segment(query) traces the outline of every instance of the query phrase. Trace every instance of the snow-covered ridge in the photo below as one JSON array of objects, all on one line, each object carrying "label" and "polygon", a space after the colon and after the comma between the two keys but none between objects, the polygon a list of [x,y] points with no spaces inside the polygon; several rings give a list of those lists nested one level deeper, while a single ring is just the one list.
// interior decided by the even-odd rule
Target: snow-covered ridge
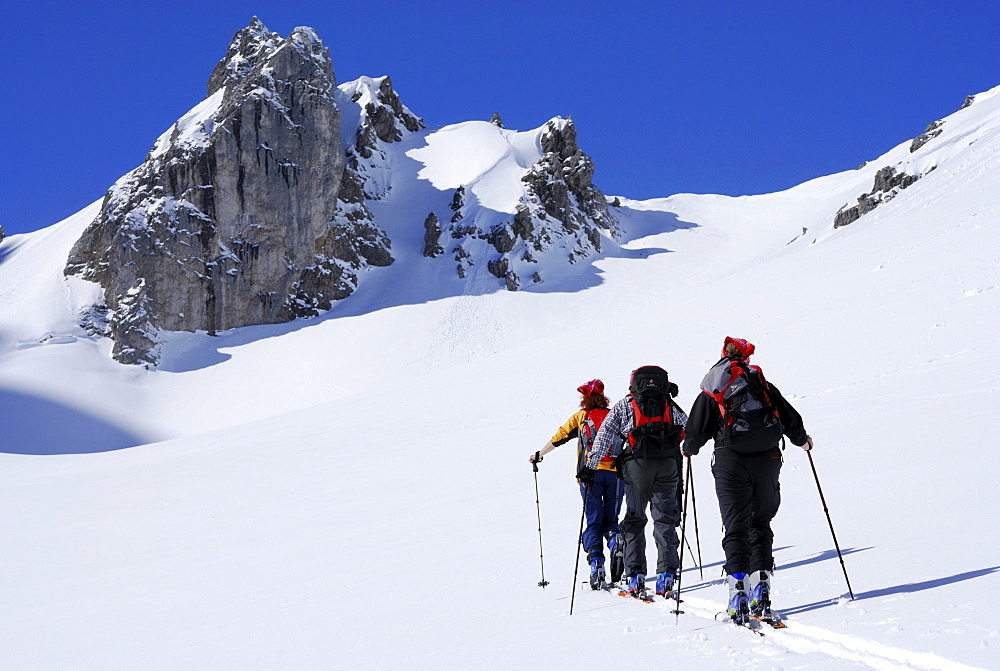
[{"label": "snow-covered ridge", "polygon": [[203,150],[208,146],[211,134],[215,131],[214,117],[218,113],[224,97],[225,89],[221,88],[190,110],[156,140],[146,159],[154,160],[162,157],[170,147],[183,147],[193,152]]}]

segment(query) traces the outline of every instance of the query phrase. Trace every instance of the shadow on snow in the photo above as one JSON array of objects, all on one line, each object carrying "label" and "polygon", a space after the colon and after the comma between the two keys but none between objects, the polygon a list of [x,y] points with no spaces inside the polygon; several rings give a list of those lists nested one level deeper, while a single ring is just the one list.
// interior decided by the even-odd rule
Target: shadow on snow
[{"label": "shadow on snow", "polygon": [[[777,563],[776,570],[781,571],[826,561],[837,558],[837,550],[827,550],[806,558],[793,561],[787,564]],[[723,576],[696,584],[689,587],[684,587],[684,591],[694,591],[723,584],[725,580]],[[847,555],[872,549],[873,548],[848,548],[842,551],[842,555]],[[724,566],[724,560],[709,564],[705,564],[702,569]],[[794,546],[785,546],[773,549],[775,555],[785,550],[790,550]],[[700,570],[698,566],[684,568],[685,574]]]},{"label": "shadow on snow", "polygon": [[[942,578],[932,579],[914,583],[908,583],[859,593],[855,595],[855,601],[859,601],[893,595],[919,592],[990,575],[1000,570],[1000,565],[987,568],[965,572]],[[840,597],[819,601],[804,605],[780,610],[785,615],[801,613],[836,605],[845,594]]]},{"label": "shadow on snow", "polygon": [[18,421],[0,421],[0,453],[28,455],[50,455],[87,454],[117,450],[144,444],[150,441],[90,414],[53,401],[10,390],[0,389],[0,404],[7,418],[16,417]]}]

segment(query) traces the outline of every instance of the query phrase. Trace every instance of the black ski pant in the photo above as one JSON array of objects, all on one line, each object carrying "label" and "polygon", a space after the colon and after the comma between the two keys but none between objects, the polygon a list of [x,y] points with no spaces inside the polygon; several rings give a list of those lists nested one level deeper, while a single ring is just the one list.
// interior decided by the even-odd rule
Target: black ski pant
[{"label": "black ski pant", "polygon": [[748,573],[760,570],[772,570],[774,563],[772,552],[773,534],[770,524],[777,512],[780,504],[779,476],[782,463],[781,450],[777,447],[762,453],[743,455],[721,446],[714,451],[712,470],[724,528],[723,547],[726,557],[725,571],[728,575],[739,572]]},{"label": "black ski pant", "polygon": [[657,549],[657,572],[674,572],[679,566],[678,550],[679,542],[675,527],[680,523],[680,504],[678,496],[679,476],[679,462],[673,458],[657,459],[637,459],[627,460],[623,467],[625,490],[626,513],[621,523],[621,529],[625,539],[625,564],[627,573],[638,572],[645,576],[647,566],[644,530],[647,522],[646,508],[649,507],[653,523],[653,536]]}]

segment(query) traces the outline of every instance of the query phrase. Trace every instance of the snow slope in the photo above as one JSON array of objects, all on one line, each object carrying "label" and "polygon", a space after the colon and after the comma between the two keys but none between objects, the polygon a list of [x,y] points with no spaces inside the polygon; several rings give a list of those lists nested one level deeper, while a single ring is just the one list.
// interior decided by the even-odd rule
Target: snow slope
[{"label": "snow slope", "polygon": [[[94,213],[87,210],[41,232],[8,238],[0,247],[0,536],[0,668],[577,668],[584,664],[692,668],[1000,668],[1000,618],[994,605],[1000,584],[1000,540],[991,531],[997,511],[995,450],[986,429],[1000,399],[997,366],[1000,241],[1000,97],[996,88],[945,121],[944,133],[913,154],[901,144],[862,169],[814,180],[782,193],[740,198],[682,195],[644,203],[621,199],[626,242],[603,259],[523,292],[500,291],[484,277],[455,289],[414,254],[366,275],[357,293],[322,318],[223,333],[174,335],[158,370],[135,369],[111,362],[107,344],[81,331],[76,313],[94,287],[67,283],[61,272],[67,251]],[[720,530],[707,452],[693,459],[704,576],[686,562],[684,613],[577,588],[573,616],[568,616],[580,507],[570,446],[547,457],[538,476],[547,589],[541,590],[535,490],[527,455],[540,447],[574,409],[577,384],[600,376],[614,399],[623,395],[630,369],[652,362],[668,367],[687,407],[727,334],[756,342],[755,361],[801,412],[816,443],[814,457],[856,597],[850,602],[808,461],[797,447],[786,452],[776,536],[776,602],[790,626],[761,638],[712,619],[722,605]],[[923,178],[847,228],[832,230],[834,212],[871,189],[874,174],[888,164]],[[450,128],[414,140],[424,180],[447,180]],[[389,226],[419,228],[428,207],[420,199],[388,201],[378,217]],[[512,170],[519,152],[468,141],[464,150]],[[402,181],[394,193],[434,193]]]}]

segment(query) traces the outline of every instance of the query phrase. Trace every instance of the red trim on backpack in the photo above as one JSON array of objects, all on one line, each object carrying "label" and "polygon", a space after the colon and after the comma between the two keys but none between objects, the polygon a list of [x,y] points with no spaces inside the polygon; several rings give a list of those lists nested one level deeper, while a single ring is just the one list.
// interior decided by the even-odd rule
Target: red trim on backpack
[{"label": "red trim on backpack", "polygon": [[[630,396],[630,401],[634,418],[633,427],[637,428],[648,423],[657,422],[663,422],[673,425],[673,421],[671,407],[668,399],[664,413],[656,417],[646,418],[640,411],[634,397]],[[628,441],[631,449],[635,447],[636,441],[631,430],[628,435]],[[683,432],[680,437],[683,439]]]},{"label": "red trim on backpack", "polygon": [[[598,430],[609,412],[609,408],[593,408],[587,411],[580,428],[587,434],[586,437],[588,444],[592,446]],[[588,419],[593,420],[594,430],[594,435],[590,435],[589,427],[586,423]],[[601,462],[612,462],[615,460],[609,455],[602,458]]]},{"label": "red trim on backpack", "polygon": [[[703,389],[702,391],[713,398],[717,402],[721,416],[726,426],[732,425],[733,421],[731,415],[727,414],[725,402],[725,393],[736,379],[745,373],[743,369],[734,362],[730,362],[730,379],[719,393],[712,393]],[[768,393],[766,380],[760,366],[747,364],[747,368],[756,371],[764,395],[764,399],[774,416],[780,420],[778,410],[772,402]]]}]

